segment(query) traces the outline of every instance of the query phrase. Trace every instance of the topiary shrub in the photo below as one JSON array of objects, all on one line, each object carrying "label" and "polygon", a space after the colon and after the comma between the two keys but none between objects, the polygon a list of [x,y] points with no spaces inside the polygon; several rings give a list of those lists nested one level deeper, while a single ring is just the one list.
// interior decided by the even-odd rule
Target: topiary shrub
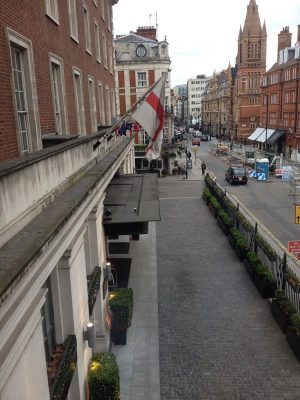
[{"label": "topiary shrub", "polygon": [[133,310],[133,290],[130,288],[121,288],[114,291],[110,292],[109,297],[109,304],[112,314],[112,321],[111,328],[116,329],[126,330],[130,326]]},{"label": "topiary shrub", "polygon": [[88,374],[89,394],[89,400],[120,400],[120,384],[119,369],[117,364],[115,355],[111,353],[98,353],[93,356],[91,360]]},{"label": "topiary shrub", "polygon": [[255,240],[258,245],[270,260],[271,261],[275,261],[276,259],[276,253],[274,250],[266,240],[258,233],[255,236]]},{"label": "topiary shrub", "polygon": [[249,232],[253,231],[254,227],[252,225],[244,215],[239,211],[237,211],[235,215],[237,220],[238,220],[245,230]]},{"label": "topiary shrub", "polygon": [[218,216],[223,222],[226,226],[230,228],[233,227],[234,223],[232,218],[228,215],[224,209],[220,209],[218,212]]}]

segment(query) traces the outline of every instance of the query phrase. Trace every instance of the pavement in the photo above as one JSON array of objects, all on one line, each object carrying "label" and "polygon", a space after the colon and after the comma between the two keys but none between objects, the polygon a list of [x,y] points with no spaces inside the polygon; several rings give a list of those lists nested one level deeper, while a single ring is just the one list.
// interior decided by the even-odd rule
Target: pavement
[{"label": "pavement", "polygon": [[161,222],[150,223],[148,235],[141,235],[139,241],[130,243],[132,260],[129,284],[134,293],[134,307],[132,324],[127,333],[127,344],[123,346],[112,346],[112,351],[116,356],[120,370],[121,400],[263,400],[300,399],[300,365],[271,314],[268,300],[262,299],[228,242],[227,238],[218,226],[201,197],[204,184],[199,161],[188,172],[188,180],[176,175],[159,179]]}]

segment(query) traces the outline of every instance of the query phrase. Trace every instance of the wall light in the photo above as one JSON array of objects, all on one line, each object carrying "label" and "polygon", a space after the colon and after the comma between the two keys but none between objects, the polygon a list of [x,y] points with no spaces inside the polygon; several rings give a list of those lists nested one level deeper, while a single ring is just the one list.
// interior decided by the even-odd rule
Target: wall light
[{"label": "wall light", "polygon": [[95,346],[96,336],[96,332],[95,325],[91,322],[89,322],[86,327],[86,331],[85,329],[83,335],[84,340],[86,340],[88,341],[88,345],[91,349],[92,348]]},{"label": "wall light", "polygon": [[114,280],[113,279],[113,277],[111,269],[111,264],[110,262],[106,262],[106,265],[104,269],[104,279],[108,281]]}]

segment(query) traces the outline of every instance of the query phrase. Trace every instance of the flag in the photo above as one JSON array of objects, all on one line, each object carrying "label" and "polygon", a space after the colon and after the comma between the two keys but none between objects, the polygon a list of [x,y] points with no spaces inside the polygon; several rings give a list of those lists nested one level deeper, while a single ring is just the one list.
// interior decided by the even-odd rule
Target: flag
[{"label": "flag", "polygon": [[161,149],[162,138],[163,134],[164,116],[165,90],[165,73],[160,79],[160,80],[157,84],[140,104],[138,108],[132,113],[132,117],[142,126],[147,133],[150,138],[150,142],[146,151],[146,158],[150,161],[159,157]]}]

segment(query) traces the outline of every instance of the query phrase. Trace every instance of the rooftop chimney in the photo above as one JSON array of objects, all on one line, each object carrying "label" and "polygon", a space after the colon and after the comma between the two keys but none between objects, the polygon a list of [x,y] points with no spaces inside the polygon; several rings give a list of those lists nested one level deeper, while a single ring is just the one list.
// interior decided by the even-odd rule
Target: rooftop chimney
[{"label": "rooftop chimney", "polygon": [[[278,35],[278,41],[277,58],[277,62],[279,62],[279,56],[280,50],[282,50],[287,47],[291,47],[291,45],[292,33],[289,32],[289,28],[287,25],[285,28],[284,26],[282,30]],[[299,30],[298,33],[299,35]]]},{"label": "rooftop chimney", "polygon": [[137,31],[136,32],[137,35],[153,40],[156,40],[157,42],[156,33],[156,29],[152,26],[145,26],[143,27],[138,27]]}]

